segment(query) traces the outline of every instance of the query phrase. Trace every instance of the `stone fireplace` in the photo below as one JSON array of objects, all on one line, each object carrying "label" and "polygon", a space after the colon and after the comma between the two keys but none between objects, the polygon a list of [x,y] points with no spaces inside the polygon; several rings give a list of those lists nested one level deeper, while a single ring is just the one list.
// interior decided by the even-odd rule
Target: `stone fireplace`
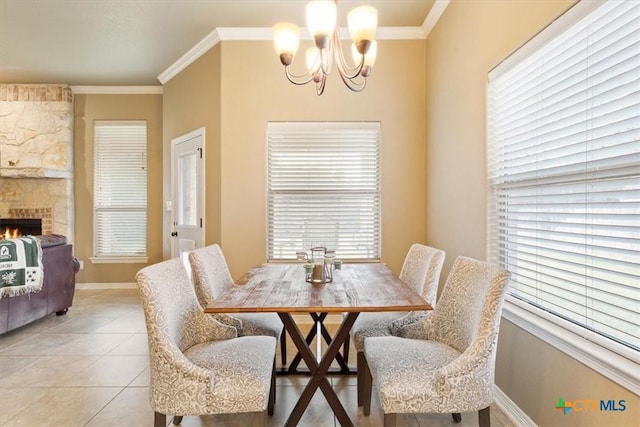
[{"label": "stone fireplace", "polygon": [[73,100],[71,90],[67,85],[34,85],[0,84],[0,218],[9,219],[42,219],[42,234],[55,233],[65,235],[69,242],[73,242]]},{"label": "stone fireplace", "polygon": [[8,234],[19,232],[19,235],[43,235],[52,233],[51,213],[51,209],[48,208],[44,209],[9,209],[9,216],[6,218],[0,218],[0,239],[3,233]]}]

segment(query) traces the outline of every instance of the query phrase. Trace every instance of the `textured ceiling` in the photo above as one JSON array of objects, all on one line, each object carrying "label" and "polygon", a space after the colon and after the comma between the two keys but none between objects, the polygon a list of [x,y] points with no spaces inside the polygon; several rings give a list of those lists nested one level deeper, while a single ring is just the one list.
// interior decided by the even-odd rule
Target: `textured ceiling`
[{"label": "textured ceiling", "polygon": [[[65,83],[73,85],[159,85],[156,77],[214,29],[220,27],[270,27],[278,21],[292,21],[304,27],[304,10],[307,0],[269,1],[263,0],[13,0],[0,0],[0,83]],[[422,25],[435,0],[417,0],[357,1],[339,0],[340,25],[346,26],[346,13],[355,6],[366,4],[376,7],[379,14],[379,27],[418,27]]]}]

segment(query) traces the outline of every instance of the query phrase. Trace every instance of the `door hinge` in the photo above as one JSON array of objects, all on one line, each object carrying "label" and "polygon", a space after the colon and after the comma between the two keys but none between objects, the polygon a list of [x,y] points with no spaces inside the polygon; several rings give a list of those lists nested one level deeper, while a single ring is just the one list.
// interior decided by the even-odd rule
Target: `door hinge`
[{"label": "door hinge", "polygon": [[200,228],[204,227],[203,226],[203,220],[204,219],[200,218]]},{"label": "door hinge", "polygon": [[202,160],[203,156],[203,151],[201,147],[199,147],[200,148],[197,148],[198,153],[199,151],[199,156]]}]

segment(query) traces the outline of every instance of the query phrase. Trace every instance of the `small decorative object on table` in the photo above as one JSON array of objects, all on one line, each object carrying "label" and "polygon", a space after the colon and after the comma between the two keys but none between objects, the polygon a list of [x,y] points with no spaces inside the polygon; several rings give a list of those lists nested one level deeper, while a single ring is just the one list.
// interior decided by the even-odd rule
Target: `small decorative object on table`
[{"label": "small decorative object on table", "polygon": [[310,283],[315,284],[322,284],[332,282],[333,264],[334,264],[335,252],[324,247],[315,247],[311,249],[311,258],[307,257],[305,252],[298,252],[297,255],[299,260],[305,260],[309,261],[304,265],[305,271],[305,280]]}]

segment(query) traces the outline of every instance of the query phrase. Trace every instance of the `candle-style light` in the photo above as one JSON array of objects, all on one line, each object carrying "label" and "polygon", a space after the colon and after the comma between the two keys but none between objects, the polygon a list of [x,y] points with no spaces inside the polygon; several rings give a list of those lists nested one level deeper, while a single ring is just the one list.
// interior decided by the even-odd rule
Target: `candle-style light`
[{"label": "candle-style light", "polygon": [[273,35],[275,48],[285,69],[285,74],[288,80],[297,85],[303,85],[314,81],[317,94],[321,95],[324,91],[326,80],[334,63],[343,82],[351,91],[360,92],[365,88],[367,79],[371,74],[377,51],[377,46],[374,39],[377,26],[377,10],[370,6],[360,6],[351,10],[347,16],[348,28],[353,43],[351,47],[353,61],[352,65],[348,64],[344,56],[337,26],[337,1],[312,1],[306,5],[306,17],[307,25],[313,41],[313,46],[306,50],[306,58],[307,72],[301,75],[292,74],[290,68],[299,46],[300,30],[296,25],[289,23],[278,23],[273,28]]}]

